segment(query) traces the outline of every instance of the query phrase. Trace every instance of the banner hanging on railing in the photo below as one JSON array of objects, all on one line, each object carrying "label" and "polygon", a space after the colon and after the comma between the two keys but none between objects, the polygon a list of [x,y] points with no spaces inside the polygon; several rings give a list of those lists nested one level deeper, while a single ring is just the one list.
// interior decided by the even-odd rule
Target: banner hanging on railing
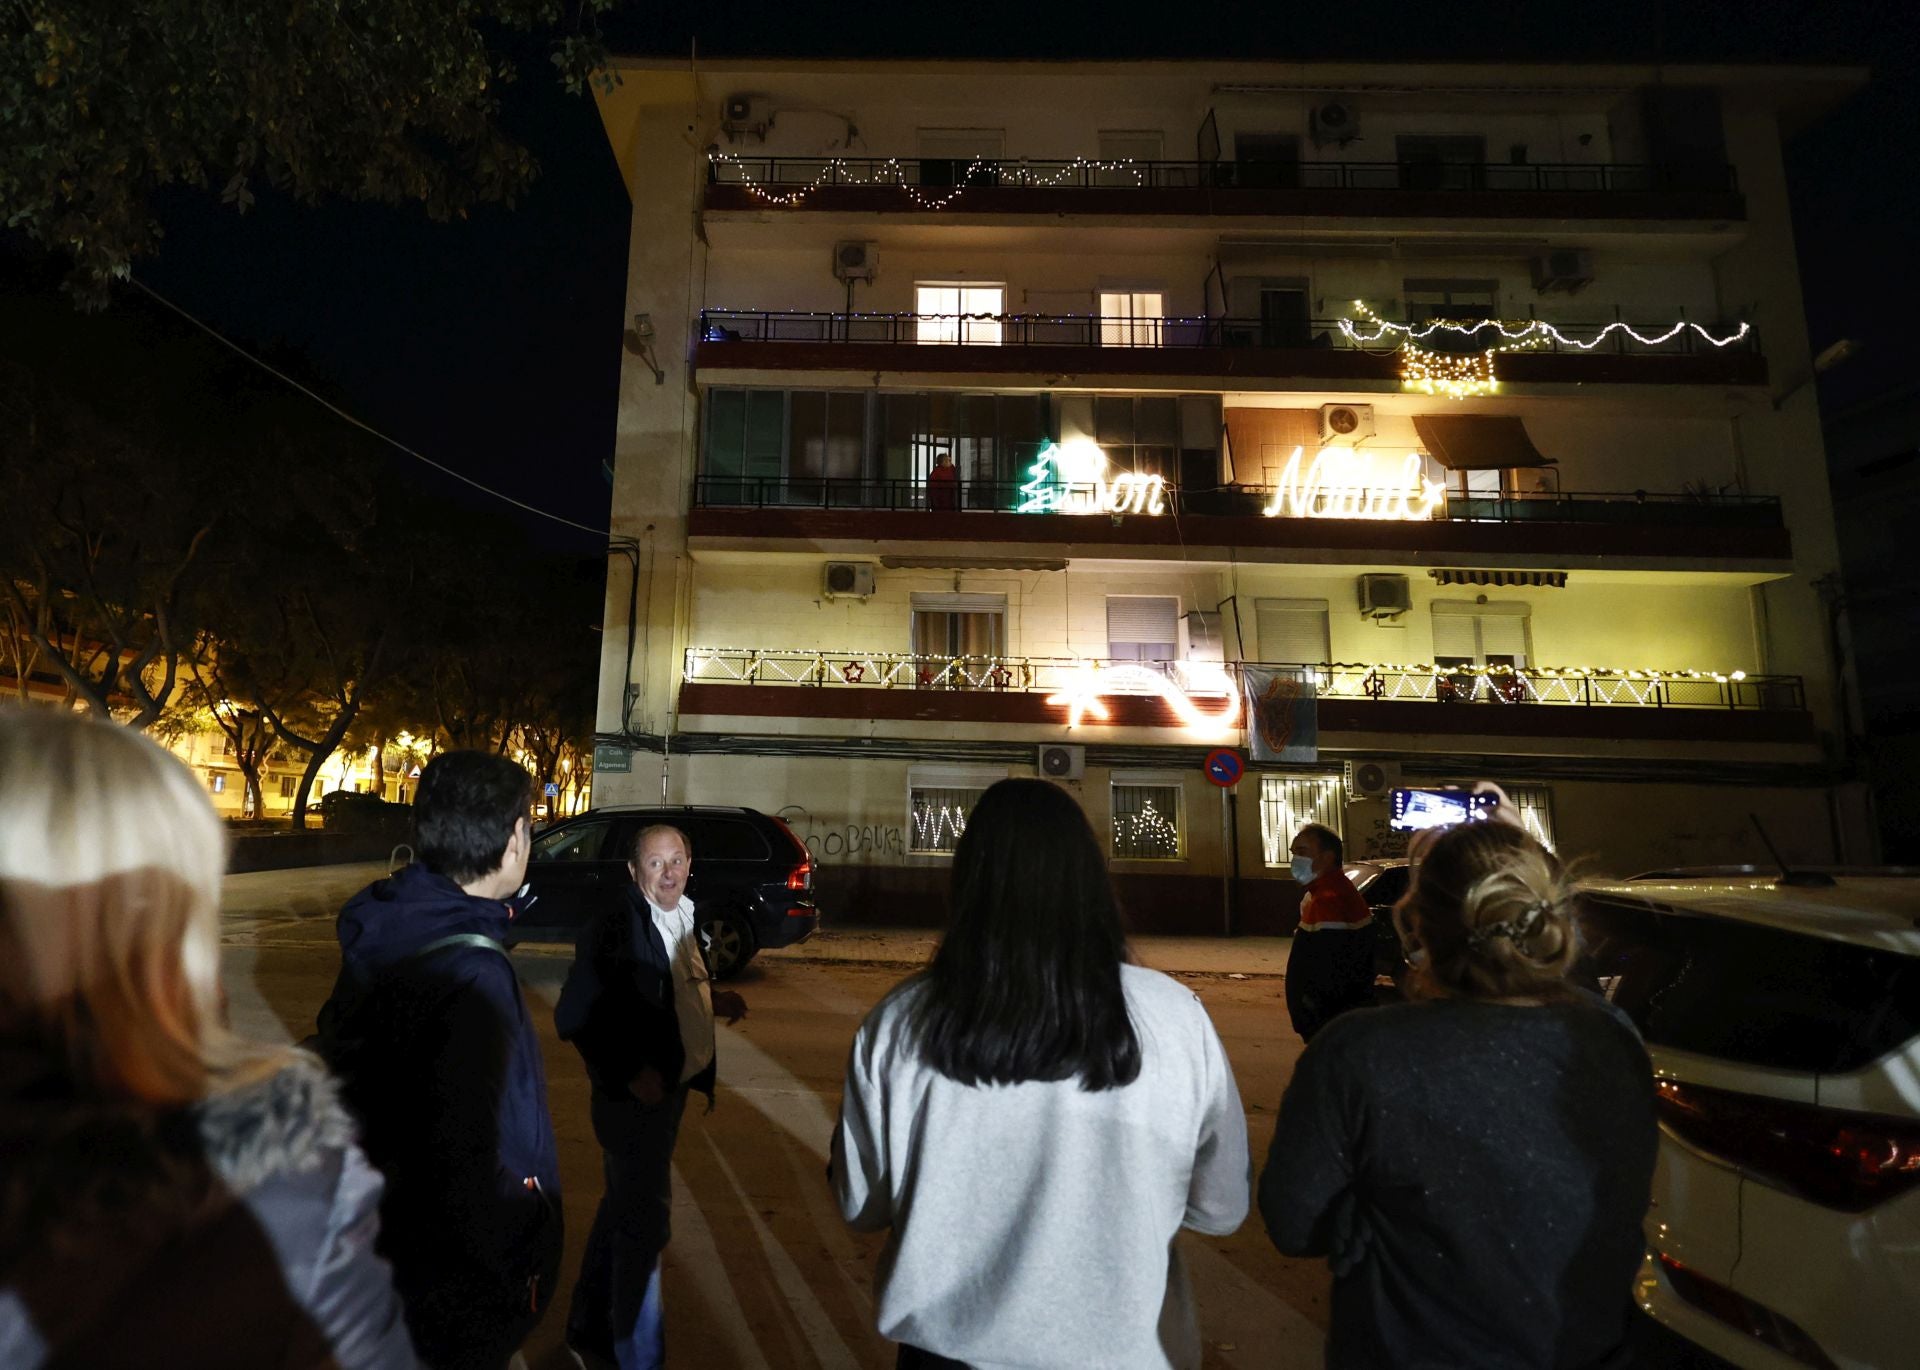
[{"label": "banner hanging on railing", "polygon": [[1317,688],[1312,675],[1301,671],[1243,665],[1241,672],[1247,707],[1250,758],[1257,763],[1297,764],[1318,762]]}]

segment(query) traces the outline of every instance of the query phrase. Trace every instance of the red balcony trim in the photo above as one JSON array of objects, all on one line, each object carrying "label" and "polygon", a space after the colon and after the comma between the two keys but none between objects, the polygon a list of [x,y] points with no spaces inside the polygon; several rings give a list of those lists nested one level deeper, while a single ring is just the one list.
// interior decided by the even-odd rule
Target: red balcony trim
[{"label": "red balcony trim", "polygon": [[1095,544],[1171,547],[1183,545],[1314,549],[1358,553],[1389,552],[1436,553],[1462,557],[1543,556],[1565,558],[1602,556],[1653,559],[1791,560],[1791,536],[1785,528],[1686,527],[1533,522],[1399,521],[1203,516],[1149,516],[1097,517],[1049,514],[834,510],[695,508],[689,515],[690,536],[804,540],[812,542],[913,542],[938,543]]},{"label": "red balcony trim", "polygon": [[[1325,700],[1319,704],[1320,729],[1328,733],[1370,733],[1803,744],[1815,738],[1811,715],[1801,710],[1749,711],[1548,705],[1443,704],[1426,702]],[[1041,693],[734,685],[689,682],[680,687],[679,714],[919,722],[1060,725],[1062,712]],[[1179,720],[1159,697],[1111,696],[1106,701],[1112,717],[1103,725],[1085,724],[1080,731],[1098,740],[1109,727],[1177,728]]]},{"label": "red balcony trim", "polygon": [[[1745,221],[1745,198],[1737,192],[1509,191],[1450,192],[1393,189],[1164,187],[1040,188],[975,186],[967,188],[939,213],[968,215],[1137,216],[1550,220]],[[774,206],[741,184],[722,182],[708,185],[704,205],[709,212],[827,212],[896,215],[927,215],[898,186],[822,186],[807,194],[796,207]]]},{"label": "red balcony trim", "polygon": [[[720,369],[927,373],[999,373],[1054,376],[1091,374],[1266,379],[1306,378],[1353,382],[1397,382],[1399,374],[1395,355],[1333,348],[1276,349],[1192,347],[1130,348],[740,340],[696,343],[694,361],[696,371]],[[1709,354],[1509,353],[1497,362],[1500,379],[1518,383],[1577,383],[1765,385],[1768,373],[1765,357],[1753,352],[1728,350]]]}]

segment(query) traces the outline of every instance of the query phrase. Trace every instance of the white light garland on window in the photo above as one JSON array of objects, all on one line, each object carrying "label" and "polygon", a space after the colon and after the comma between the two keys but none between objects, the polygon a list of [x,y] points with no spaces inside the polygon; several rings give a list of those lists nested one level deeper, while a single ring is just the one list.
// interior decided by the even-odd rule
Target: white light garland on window
[{"label": "white light garland on window", "polygon": [[894,186],[902,190],[917,209],[944,210],[963,194],[975,173],[991,167],[1001,183],[1028,188],[1054,188],[1085,177],[1087,173],[1126,172],[1132,175],[1135,188],[1146,186],[1145,171],[1132,160],[1099,160],[1080,157],[1050,173],[1037,171],[1025,163],[972,158],[957,182],[945,195],[930,195],[919,185],[908,181],[904,163],[898,158],[887,158],[871,173],[854,172],[843,158],[829,158],[811,180],[791,190],[778,191],[755,178],[745,161],[727,152],[710,152],[711,164],[729,166],[737,170],[740,179],[720,184],[738,184],[763,202],[784,207],[798,207],[807,197],[827,184],[858,186]]}]

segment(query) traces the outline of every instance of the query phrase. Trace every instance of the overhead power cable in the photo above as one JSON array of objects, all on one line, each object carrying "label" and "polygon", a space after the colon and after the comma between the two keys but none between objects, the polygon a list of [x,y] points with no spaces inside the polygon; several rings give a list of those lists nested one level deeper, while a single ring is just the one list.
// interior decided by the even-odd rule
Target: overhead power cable
[{"label": "overhead power cable", "polygon": [[182,317],[255,366],[319,404],[344,421],[416,460],[485,494],[530,513],[604,539],[610,536],[609,530],[584,524],[525,502],[486,485],[422,453],[365,422],[278,369],[137,279],[129,278],[130,284],[160,304]]}]

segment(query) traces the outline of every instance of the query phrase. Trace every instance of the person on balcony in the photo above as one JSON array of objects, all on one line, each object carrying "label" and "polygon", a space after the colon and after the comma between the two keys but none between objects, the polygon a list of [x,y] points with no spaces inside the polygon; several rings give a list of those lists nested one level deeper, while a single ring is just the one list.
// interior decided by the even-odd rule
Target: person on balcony
[{"label": "person on balcony", "polygon": [[1294,1029],[1305,1042],[1340,1013],[1373,1003],[1373,912],[1344,871],[1343,839],[1320,824],[1308,824],[1297,834],[1291,846],[1292,877],[1303,887],[1301,917],[1289,955],[1285,979],[1286,1000]]},{"label": "person on balcony", "polygon": [[1199,1366],[1203,1352],[1175,1234],[1183,1227],[1219,1237],[1235,1232],[1248,1210],[1249,1169],[1245,1120],[1231,1067],[1206,1011],[1191,990],[1130,960],[1104,858],[1083,812],[1069,793],[1042,779],[1006,779],[989,788],[969,816],[953,857],[950,925],[929,967],[892,991],[862,1022],[850,1056],[829,1173],[843,1216],[856,1231],[890,1231],[878,1269],[877,1330],[901,1344],[898,1366]]},{"label": "person on balcony", "polygon": [[960,487],[959,474],[951,453],[944,450],[936,454],[935,463],[927,478],[927,509],[933,512],[949,512],[958,510],[960,506]]}]

